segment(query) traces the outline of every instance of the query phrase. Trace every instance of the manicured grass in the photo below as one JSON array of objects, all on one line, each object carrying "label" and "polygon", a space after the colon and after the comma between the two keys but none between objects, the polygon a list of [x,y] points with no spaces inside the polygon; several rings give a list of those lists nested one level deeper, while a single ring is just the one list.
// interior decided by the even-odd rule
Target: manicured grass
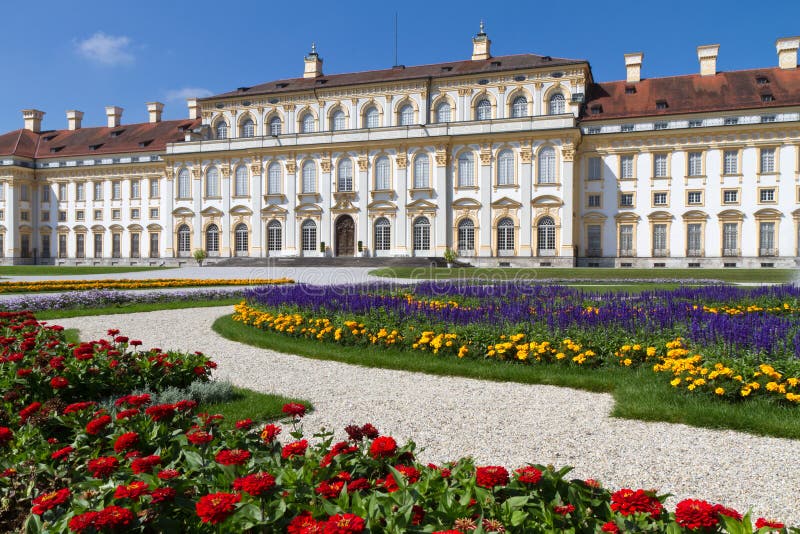
[{"label": "manicured grass", "polygon": [[708,279],[720,280],[728,282],[747,282],[770,283],[789,282],[800,278],[800,271],[792,269],[671,269],[594,268],[414,268],[413,268],[383,268],[372,270],[369,274],[376,276],[396,278],[429,279],[446,279],[455,278],[479,281],[484,280],[527,280],[548,279],[571,280],[580,279],[601,281],[606,280],[638,280],[671,279],[689,280]]},{"label": "manicured grass", "polygon": [[235,397],[225,402],[205,404],[201,404],[197,409],[197,413],[221,414],[224,418],[222,428],[234,428],[236,421],[249,418],[257,422],[273,421],[285,417],[281,410],[283,405],[290,402],[302,403],[311,409],[310,402],[271,394],[266,394],[243,388],[234,387]]},{"label": "manicured grass", "polygon": [[746,402],[732,403],[717,399],[682,394],[670,386],[666,377],[657,375],[647,368],[634,369],[612,368],[588,369],[550,365],[525,365],[489,360],[460,360],[383,347],[371,349],[297,339],[258,329],[232,320],[231,316],[223,316],[214,323],[213,329],[225,338],[242,343],[315,359],[332,360],[363,366],[412,371],[430,374],[466,377],[486,380],[555,385],[597,392],[610,392],[616,401],[612,416],[649,421],[664,421],[708,428],[732,429],[762,435],[800,439],[800,409],[781,406],[762,399],[750,399]]},{"label": "manicured grass", "polygon": [[122,273],[145,271],[173,269],[173,267],[140,267],[134,266],[124,267],[102,266],[47,266],[43,265],[31,266],[21,266],[0,266],[0,276],[39,276],[72,275]]},{"label": "manicured grass", "polygon": [[181,301],[171,301],[154,303],[136,304],[122,304],[105,307],[91,308],[81,308],[61,310],[48,310],[35,312],[36,319],[45,320],[85,316],[110,315],[146,312],[162,310],[206,307],[221,306],[229,306],[241,302],[241,296],[227,299],[213,300]]}]

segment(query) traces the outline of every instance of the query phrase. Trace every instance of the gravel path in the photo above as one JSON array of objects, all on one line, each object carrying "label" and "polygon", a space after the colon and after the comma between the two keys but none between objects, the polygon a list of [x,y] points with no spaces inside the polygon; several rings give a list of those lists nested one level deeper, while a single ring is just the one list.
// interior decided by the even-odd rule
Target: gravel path
[{"label": "gravel path", "polygon": [[654,488],[676,495],[670,501],[691,497],[722,503],[742,511],[752,508],[756,514],[800,524],[800,478],[796,473],[800,441],[760,437],[729,431],[716,431],[663,423],[648,423],[608,417],[613,405],[612,396],[550,386],[487,382],[473,379],[440,377],[408,372],[366,368],[334,362],[313,360],[249,346],[223,339],[210,329],[215,318],[231,312],[230,306],[58,320],[64,327],[80,329],[82,339],[102,337],[108,328],[117,328],[150,346],[189,351],[202,350],[220,364],[216,376],[255,390],[308,399],[317,409],[305,419],[305,429],[332,428],[342,435],[345,424],[372,422],[383,432],[403,441],[412,438],[424,449],[418,457],[424,462],[439,462],[470,454],[480,464],[501,464],[515,468],[528,462],[575,466],[574,477],[595,478],[612,487]]}]

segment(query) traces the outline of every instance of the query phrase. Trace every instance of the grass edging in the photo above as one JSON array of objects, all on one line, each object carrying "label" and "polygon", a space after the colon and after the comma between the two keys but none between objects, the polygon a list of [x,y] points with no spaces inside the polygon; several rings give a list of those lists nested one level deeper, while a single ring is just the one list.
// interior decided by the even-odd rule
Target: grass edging
[{"label": "grass edging", "polygon": [[611,368],[587,369],[546,365],[522,365],[491,360],[461,360],[380,347],[373,350],[286,337],[276,333],[262,330],[234,321],[229,314],[216,320],[211,328],[224,338],[249,345],[314,359],[336,361],[360,366],[416,372],[444,376],[454,376],[492,381],[551,385],[612,394],[616,401],[611,416],[646,421],[677,423],[704,428],[734,430],[767,436],[800,439],[800,410],[775,404],[763,399],[750,399],[741,403],[733,403],[700,395],[694,397],[680,394],[664,378],[647,369]]},{"label": "grass edging", "polygon": [[108,315],[137,313],[164,310],[209,307],[234,305],[242,301],[242,297],[238,296],[233,298],[214,300],[182,301],[170,301],[150,303],[118,304],[104,307],[88,308],[77,308],[61,310],[45,310],[33,312],[38,320],[47,320],[87,316]]}]

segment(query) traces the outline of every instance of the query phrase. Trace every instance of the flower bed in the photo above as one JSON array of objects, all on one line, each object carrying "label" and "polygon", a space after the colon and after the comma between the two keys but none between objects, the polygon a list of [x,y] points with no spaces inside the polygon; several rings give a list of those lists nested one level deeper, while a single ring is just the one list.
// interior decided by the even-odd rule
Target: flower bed
[{"label": "flower bed", "polygon": [[65,291],[109,290],[152,289],[223,286],[246,286],[288,284],[293,283],[293,280],[287,278],[273,279],[182,279],[158,278],[156,279],[141,279],[137,280],[129,279],[77,280],[47,280],[32,282],[28,281],[20,282],[0,282],[0,293],[19,293]]},{"label": "flower bed", "polygon": [[289,287],[261,288],[245,291],[246,301],[234,307],[234,320],[289,336],[355,346],[391,346],[437,356],[507,360],[529,365],[542,363],[583,367],[618,366],[634,368],[642,365],[669,376],[672,385],[689,393],[736,400],[761,397],[794,407],[800,402],[800,289],[790,286],[744,289],[722,286],[629,294],[599,295],[556,286],[505,285],[468,285],[447,282],[422,284],[397,291],[386,285],[319,287],[300,284]]},{"label": "flower bed", "polygon": [[[302,404],[286,404],[283,425],[240,421],[230,430],[221,430],[219,415],[196,414],[193,400],[153,406],[149,395],[122,395],[106,410],[95,402],[111,388],[118,390],[144,382],[166,385],[150,369],[182,382],[196,376],[205,379],[214,364],[200,354],[165,354],[157,349],[142,351],[139,343],[109,332],[110,340],[70,346],[62,341],[60,327],[41,325],[28,313],[4,313],[0,314],[3,354],[0,371],[17,395],[4,395],[0,419],[0,498],[6,504],[0,511],[0,529],[33,532],[240,532],[246,530],[298,533],[399,532],[552,532],[556,531],[591,532],[717,532],[753,533],[751,518],[723,506],[699,500],[682,500],[673,511],[665,509],[663,498],[651,491],[624,489],[612,493],[595,480],[567,480],[569,469],[530,464],[510,472],[502,466],[476,466],[467,458],[440,466],[419,464],[413,442],[401,445],[369,424],[346,427],[347,440],[335,442],[331,433],[316,433],[309,442],[299,425],[306,409]],[[759,532],[786,531],[781,524],[758,517],[755,524]],[[73,377],[67,386],[44,384],[58,376]],[[105,373],[124,365],[126,372],[109,380]],[[19,369],[32,369],[19,377]]]}]

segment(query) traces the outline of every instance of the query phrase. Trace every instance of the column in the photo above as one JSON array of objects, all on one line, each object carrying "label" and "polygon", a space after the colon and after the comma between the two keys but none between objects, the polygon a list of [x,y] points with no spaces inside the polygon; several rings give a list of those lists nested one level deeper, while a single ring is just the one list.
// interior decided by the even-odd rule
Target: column
[{"label": "column", "polygon": [[265,248],[262,237],[264,229],[264,225],[261,219],[261,209],[263,205],[263,167],[261,159],[254,157],[250,165],[251,171],[251,189],[250,193],[251,207],[253,214],[250,221],[252,233],[251,232],[252,240],[250,244],[250,250],[251,256],[258,257],[263,257]]},{"label": "column", "polygon": [[202,215],[201,217],[203,189],[202,191],[202,170],[201,165],[198,161],[191,171],[192,176],[193,204],[194,217],[193,224],[193,231],[192,249],[202,249]]},{"label": "column", "polygon": [[574,172],[574,155],[575,149],[574,145],[571,141],[563,144],[561,148],[562,162],[562,181],[563,201],[561,223],[561,247],[560,256],[571,257],[575,256],[573,228],[574,224],[574,183],[575,179]]},{"label": "column", "polygon": [[532,255],[532,244],[531,240],[532,222],[532,186],[533,180],[531,159],[532,161],[532,150],[530,142],[524,142],[520,149],[520,172],[519,179],[522,207],[520,215],[520,245],[519,254],[526,257]]},{"label": "column", "polygon": [[331,157],[329,152],[322,156],[320,170],[319,191],[322,197],[322,213],[320,223],[319,241],[325,242],[327,248],[333,249],[333,244],[331,224],[331,214],[330,210],[332,205],[331,174]]},{"label": "column", "polygon": [[[221,230],[220,257],[227,257],[233,256],[232,234],[231,217],[230,213],[232,189],[231,186],[231,172],[232,162],[224,162],[221,166],[221,183],[222,205]],[[241,159],[240,163],[245,164]]]},{"label": "column", "polygon": [[[163,190],[159,191],[161,198],[165,200],[162,204],[160,217],[163,224],[162,241],[164,249],[163,257],[174,257],[175,255],[173,240],[174,238],[174,222],[172,213],[174,209],[175,196],[174,191],[174,170],[171,168],[166,168],[165,180],[160,180],[160,187],[163,186]],[[142,232],[140,239],[140,256],[143,258],[149,254],[149,233]]]},{"label": "column", "polygon": [[297,238],[298,228],[296,220],[297,192],[297,184],[298,182],[296,157],[291,155],[286,163],[286,173],[285,192],[288,201],[286,219],[283,224],[283,230],[284,246],[285,250],[288,255],[297,255],[298,251],[296,242]]},{"label": "column", "polygon": [[16,189],[19,185],[13,179],[5,183],[7,187],[6,193],[5,213],[7,223],[6,227],[5,244],[6,249],[4,255],[12,263],[18,252],[18,208],[17,193]]},{"label": "column", "polygon": [[487,257],[492,256],[492,205],[493,197],[492,193],[493,185],[491,161],[491,150],[487,147],[482,147],[480,152],[479,163],[480,161],[479,173],[480,201],[482,205],[480,213],[480,225],[479,236],[480,250],[476,252],[478,256]]},{"label": "column", "polygon": [[538,82],[534,84],[534,90],[532,95],[534,106],[534,116],[538,116],[543,114],[542,109],[542,83]]},{"label": "column", "polygon": [[405,147],[398,150],[396,157],[396,182],[397,202],[396,227],[392,229],[395,236],[395,256],[409,256],[409,250],[407,244],[410,231],[410,226],[411,222],[407,217],[407,212],[406,207],[408,200],[407,171],[407,167],[408,159],[407,150]]},{"label": "column", "polygon": [[294,134],[297,130],[295,106],[294,104],[288,104],[284,106],[285,116],[285,122],[283,130],[283,133],[290,134]]},{"label": "column", "polygon": [[[369,173],[369,155],[366,153],[359,156],[358,161],[358,173],[357,192],[358,196],[357,205],[359,210],[357,222],[356,243],[361,240],[364,251],[371,250],[371,234],[369,226],[368,207],[370,186]],[[356,254],[359,252],[356,247]]]},{"label": "column", "polygon": [[452,212],[449,201],[451,196],[452,185],[448,179],[448,147],[442,146],[436,148],[435,157],[435,162],[433,180],[433,185],[436,195],[435,201],[437,205],[437,221],[434,228],[435,256],[443,256],[446,248],[451,247],[452,223]]}]

